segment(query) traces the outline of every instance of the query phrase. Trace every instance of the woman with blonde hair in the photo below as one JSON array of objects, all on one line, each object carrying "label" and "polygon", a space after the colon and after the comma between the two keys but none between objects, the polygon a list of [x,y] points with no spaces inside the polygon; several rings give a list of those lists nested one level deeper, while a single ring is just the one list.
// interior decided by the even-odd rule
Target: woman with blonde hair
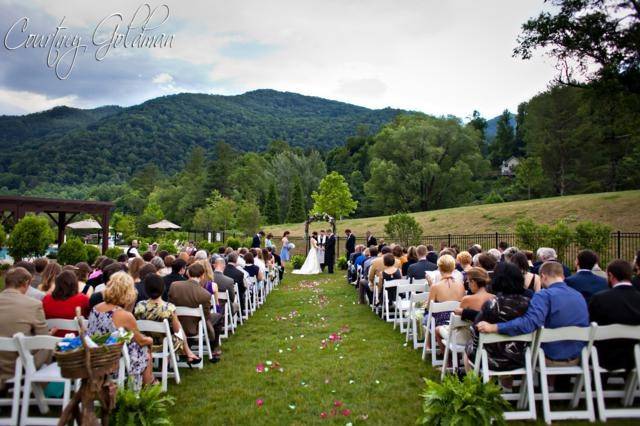
[{"label": "woman with blonde hair", "polygon": [[111,276],[104,293],[104,302],[98,304],[90,311],[87,335],[110,333],[122,328],[133,333],[133,338],[127,347],[130,359],[130,372],[137,387],[143,384],[153,384],[158,381],[153,377],[149,348],[153,343],[153,339],[139,332],[134,315],[125,308],[136,301],[137,295],[132,277],[128,273],[118,272]]},{"label": "woman with blonde hair", "polygon": [[37,289],[46,293],[52,293],[55,288],[55,280],[57,276],[62,272],[62,267],[58,263],[54,262],[49,262],[45,268],[42,273],[42,279],[40,284]]},{"label": "woman with blonde hair", "polygon": [[[437,302],[456,301],[461,301],[465,294],[465,289],[463,284],[454,278],[453,272],[455,271],[455,259],[449,254],[441,255],[437,263],[440,279],[437,283],[431,285],[431,279],[427,273],[427,279],[430,286],[429,299],[425,308],[428,310],[431,301]],[[436,329],[436,337],[440,340],[440,334],[437,328],[444,325],[448,324],[452,311],[436,312],[431,316],[434,318]],[[428,316],[425,311],[425,321]]]}]

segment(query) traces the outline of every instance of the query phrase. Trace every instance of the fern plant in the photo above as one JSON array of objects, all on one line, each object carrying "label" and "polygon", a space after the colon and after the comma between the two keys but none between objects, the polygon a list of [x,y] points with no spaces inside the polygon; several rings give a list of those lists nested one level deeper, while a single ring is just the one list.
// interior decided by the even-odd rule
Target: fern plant
[{"label": "fern plant", "polygon": [[168,414],[167,407],[175,404],[175,398],[162,393],[161,386],[157,385],[155,386],[146,386],[138,393],[126,386],[118,390],[115,410],[111,413],[110,423],[117,426],[133,426],[142,425],[144,426],[169,425],[173,424]]},{"label": "fern plant", "polygon": [[475,374],[466,374],[464,380],[460,381],[456,375],[449,375],[440,383],[426,379],[426,387],[422,395],[424,399],[423,406],[423,415],[418,420],[416,424],[473,426],[478,425],[505,425],[504,412],[510,408],[509,403],[502,398],[499,386],[491,382],[485,383]]}]

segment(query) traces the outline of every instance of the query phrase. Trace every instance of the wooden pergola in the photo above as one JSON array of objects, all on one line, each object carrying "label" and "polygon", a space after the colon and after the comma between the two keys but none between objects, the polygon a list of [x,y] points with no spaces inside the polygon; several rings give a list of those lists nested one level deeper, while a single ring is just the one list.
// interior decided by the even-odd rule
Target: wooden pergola
[{"label": "wooden pergola", "polygon": [[[64,241],[65,229],[70,222],[79,214],[85,213],[93,215],[100,223],[102,230],[102,253],[104,254],[108,248],[108,240],[110,213],[115,205],[111,202],[56,199],[30,197],[0,196],[0,210],[2,223],[12,220],[14,223],[18,221],[28,213],[45,213],[52,219],[57,226],[58,230],[58,235],[57,240],[59,247]],[[8,216],[5,212],[9,212]]]}]

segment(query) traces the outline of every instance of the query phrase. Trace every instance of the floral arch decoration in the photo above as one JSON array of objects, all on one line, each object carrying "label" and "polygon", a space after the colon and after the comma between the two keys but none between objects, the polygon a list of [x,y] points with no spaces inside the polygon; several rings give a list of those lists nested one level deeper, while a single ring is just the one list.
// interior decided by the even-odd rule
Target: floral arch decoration
[{"label": "floral arch decoration", "polygon": [[333,233],[336,234],[336,227],[335,218],[330,215],[326,213],[318,214],[309,215],[305,223],[305,232],[306,250],[308,253],[309,247],[309,228],[310,224],[316,221],[324,221],[330,224],[332,228]]}]

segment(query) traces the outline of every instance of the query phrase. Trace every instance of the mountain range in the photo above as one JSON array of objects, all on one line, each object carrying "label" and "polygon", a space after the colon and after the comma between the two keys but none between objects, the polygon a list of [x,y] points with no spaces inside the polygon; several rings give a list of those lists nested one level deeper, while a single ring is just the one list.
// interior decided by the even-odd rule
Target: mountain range
[{"label": "mountain range", "polygon": [[0,116],[0,188],[11,190],[47,183],[70,185],[82,183],[120,182],[129,178],[134,171],[149,162],[154,162],[165,172],[173,172],[180,167],[186,154],[196,145],[204,147],[210,156],[215,157],[214,146],[221,140],[241,151],[262,151],[274,140],[284,140],[292,146],[310,149],[326,150],[340,145],[362,125],[375,133],[398,114],[406,111],[388,108],[376,110],[327,99],[271,90],[257,90],[234,96],[228,96],[186,93],[161,97],[130,107],[108,106],[86,110],[61,106],[47,111],[21,116]]}]

